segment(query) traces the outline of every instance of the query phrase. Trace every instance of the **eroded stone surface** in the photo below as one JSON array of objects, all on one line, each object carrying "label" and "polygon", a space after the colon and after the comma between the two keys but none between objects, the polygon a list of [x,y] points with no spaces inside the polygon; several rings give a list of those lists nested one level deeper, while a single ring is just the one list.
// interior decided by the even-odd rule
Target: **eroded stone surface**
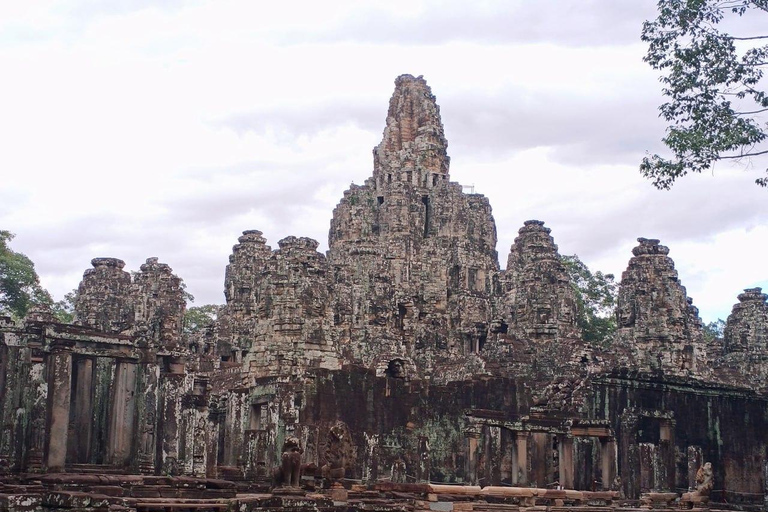
[{"label": "eroded stone surface", "polygon": [[132,284],[130,274],[122,269],[126,262],[115,258],[95,258],[91,261],[93,268],[85,271],[83,279],[78,288],[75,305],[75,323],[110,333],[117,333],[127,330],[133,325],[134,317],[132,298]]},{"label": "eroded stone surface", "polygon": [[[576,296],[549,230],[541,221],[526,221],[511,248],[506,270],[498,269],[496,230],[488,200],[450,181],[447,144],[434,95],[421,77],[398,77],[381,143],[374,149],[373,175],[362,185],[351,185],[332,214],[328,255],[319,254],[316,240],[288,236],[273,251],[260,231],[245,231],[233,249],[224,283],[226,303],[213,326],[183,338],[183,284],[168,266],[151,257],[131,279],[120,259],[96,258],[79,287],[76,325],[59,325],[47,311],[33,311],[23,322],[0,317],[0,476],[61,470],[99,474],[31,477],[37,489],[17,500],[0,480],[0,508],[103,508],[104,501],[82,491],[126,497],[130,509],[138,498],[171,508],[184,505],[167,499],[233,497],[236,488],[249,493],[268,489],[271,468],[281,463],[284,443],[300,446],[303,474],[291,472],[308,491],[334,485],[325,496],[250,495],[217,505],[246,511],[264,507],[314,510],[361,505],[378,510],[399,508],[471,510],[480,496],[504,500],[504,506],[607,507],[621,495],[636,499],[645,494],[653,507],[677,498],[671,490],[690,487],[703,460],[712,460],[717,486],[728,490],[727,500],[755,507],[765,491],[768,368],[766,295],[759,289],[746,289],[728,320],[724,346],[703,344],[701,322],[665,248],[658,240],[640,239],[621,281],[616,335],[600,344],[585,343],[578,329]],[[396,506],[391,495],[372,495],[375,482],[381,492],[402,493]],[[112,471],[145,473],[111,478]],[[556,481],[569,489],[542,489]],[[477,501],[479,511],[498,505]],[[369,484],[340,488],[355,480]],[[427,481],[466,485],[437,486]]]},{"label": "eroded stone surface", "polygon": [[698,311],[693,305],[680,281],[672,259],[668,257],[669,248],[660,244],[659,240],[638,238],[639,245],[633,249],[633,255],[620,283],[617,307],[618,339],[630,352],[631,363],[643,370],[656,369],[675,374],[682,374],[705,370],[706,363],[701,322],[698,316]]},{"label": "eroded stone surface", "polygon": [[738,296],[739,303],[735,304],[732,311],[727,320],[724,332],[725,353],[739,352],[768,353],[768,295],[763,293],[760,287],[756,288],[745,289],[743,293]]}]

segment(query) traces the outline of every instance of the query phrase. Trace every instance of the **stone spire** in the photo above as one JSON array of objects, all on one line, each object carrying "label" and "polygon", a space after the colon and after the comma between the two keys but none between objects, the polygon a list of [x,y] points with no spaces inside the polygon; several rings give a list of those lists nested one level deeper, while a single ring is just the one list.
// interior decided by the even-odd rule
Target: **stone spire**
[{"label": "stone spire", "polygon": [[393,183],[402,182],[409,183],[418,187],[430,188],[443,181],[448,181],[449,159],[446,151],[447,145],[440,116],[439,108],[429,86],[421,76],[401,75],[395,81],[396,87],[390,103],[382,142],[373,150],[374,160],[373,178],[378,189],[386,189]]},{"label": "stone spire", "polygon": [[[404,361],[407,367],[428,374],[437,361],[451,361],[459,372],[469,372],[470,360],[483,350],[490,320],[493,279],[498,268],[495,225],[488,200],[479,194],[464,194],[461,185],[449,181],[447,146],[436,100],[423,78],[404,75],[398,78],[390,104],[382,141],[374,150],[374,174],[361,186],[352,184],[334,211],[329,234],[329,263],[332,270],[333,316],[341,350],[354,362],[380,370],[396,360]],[[440,377],[449,378],[446,371]]]},{"label": "stone spire", "polygon": [[109,333],[118,333],[128,329],[134,324],[133,299],[131,293],[131,277],[129,273],[123,270],[125,261],[115,258],[94,258],[91,262],[93,268],[86,270],[79,286],[74,308],[75,312],[75,323]]},{"label": "stone spire", "polygon": [[738,297],[739,303],[735,304],[727,320],[724,332],[725,344],[725,349],[727,353],[746,351],[754,353],[768,353],[768,295],[762,293],[761,287],[745,289]]},{"label": "stone spire", "polygon": [[668,257],[669,248],[660,244],[659,240],[638,238],[639,245],[633,249],[633,257],[629,261],[627,270],[622,274],[617,303],[617,317],[619,336],[633,347],[638,364],[644,368],[662,369],[674,373],[684,370],[694,370],[698,359],[703,358],[702,328],[697,309],[693,305],[679,279],[673,260]]},{"label": "stone spire", "polygon": [[182,333],[183,319],[186,308],[186,303],[181,279],[174,274],[170,266],[164,263],[160,263],[156,257],[147,258],[145,263],[140,266],[140,272],[136,273],[134,280],[135,300],[134,298],[136,324],[148,328],[151,339],[159,347],[170,349],[179,349]]},{"label": "stone spire", "polygon": [[233,322],[237,323],[242,321],[255,311],[258,300],[257,293],[265,264],[272,255],[271,247],[267,244],[262,232],[257,230],[246,230],[238,239],[239,243],[234,246],[225,274],[225,296],[227,304],[227,311]]},{"label": "stone spire", "polygon": [[571,286],[567,272],[558,255],[558,248],[550,234],[551,230],[544,226],[544,221],[530,220],[525,222],[513,244],[510,249],[506,270],[502,278],[504,290],[502,317],[507,324],[511,333],[521,339],[550,339],[574,337],[578,335],[577,318],[577,304],[574,290]]},{"label": "stone spire", "polygon": [[328,264],[325,256],[317,251],[318,242],[310,238],[289,236],[278,242],[279,247],[265,263],[264,267],[257,271],[261,277],[258,283],[255,322],[250,336],[253,342],[244,361],[245,380],[263,377],[301,375],[308,367],[320,367],[328,369],[339,369],[339,361],[331,330],[330,293],[328,279]]}]

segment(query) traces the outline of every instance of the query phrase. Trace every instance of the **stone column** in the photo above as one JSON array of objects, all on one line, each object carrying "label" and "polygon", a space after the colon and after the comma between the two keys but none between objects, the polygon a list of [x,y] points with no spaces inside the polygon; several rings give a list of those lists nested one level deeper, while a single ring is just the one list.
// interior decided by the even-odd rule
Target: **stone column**
[{"label": "stone column", "polygon": [[560,435],[558,444],[559,452],[559,479],[561,487],[565,489],[573,489],[574,485],[573,443],[573,437],[566,435]]},{"label": "stone column", "polygon": [[615,477],[616,459],[616,442],[614,438],[600,438],[601,448],[601,461],[602,485],[604,490],[609,490],[613,484],[613,481]]},{"label": "stone column", "polygon": [[[363,482],[374,484],[378,478],[378,470],[379,438],[379,434],[369,434],[364,431],[364,437],[366,444],[365,449],[363,473]],[[305,456],[308,455],[305,449]],[[308,459],[305,458],[305,464]],[[301,445],[306,447],[306,444]]]},{"label": "stone column", "polygon": [[703,458],[701,446],[688,446],[687,451],[687,457],[688,465],[687,463],[688,475],[688,486],[690,491],[695,490],[696,486],[696,475],[699,468],[703,463]]},{"label": "stone column", "polygon": [[480,434],[480,429],[476,426],[473,425],[465,429],[464,433],[467,441],[466,445],[467,449],[466,456],[466,473],[465,477],[466,481],[473,485],[476,485],[478,480],[478,450]]},{"label": "stone column", "polygon": [[139,471],[144,474],[154,474],[155,470],[157,441],[156,443],[158,400],[158,386],[160,369],[154,354],[144,356],[145,361],[141,365],[140,387],[141,391],[138,402],[138,423],[139,427],[138,438],[138,451],[137,455]]},{"label": "stone column", "polygon": [[419,461],[417,469],[417,482],[429,482],[431,468],[430,459],[430,452],[429,441],[426,436],[419,436],[418,440],[419,454]]},{"label": "stone column", "polygon": [[529,482],[533,482],[537,487],[545,487],[549,482],[547,481],[548,465],[551,460],[552,442],[549,434],[542,432],[533,432],[531,438],[532,448],[530,465]]},{"label": "stone column", "polygon": [[110,429],[108,451],[108,458],[115,466],[129,466],[131,459],[134,437],[136,414],[136,403],[135,396],[137,373],[137,366],[134,362],[118,361],[117,366],[110,423]]},{"label": "stone column", "polygon": [[46,466],[48,470],[52,472],[63,471],[66,463],[68,429],[70,412],[72,365],[72,353],[64,351],[57,351],[49,354],[49,371],[48,378],[49,398],[49,422],[50,426],[48,440]]},{"label": "stone column", "polygon": [[492,425],[487,428],[487,435],[485,445],[485,466],[486,464],[485,474],[486,480],[485,485],[490,485],[497,486],[501,484],[501,428],[497,426]]},{"label": "stone column", "polygon": [[658,480],[662,487],[662,490],[669,491],[675,489],[676,464],[675,457],[674,430],[674,420],[669,419],[660,421],[660,432],[659,455],[663,473]]},{"label": "stone column", "polygon": [[512,483],[518,486],[526,486],[528,482],[528,440],[530,436],[530,432],[518,431],[515,434],[515,451],[513,461],[513,468]]},{"label": "stone column", "polygon": [[[24,393],[24,408],[29,411],[29,416],[23,419],[29,422],[29,448],[26,461],[26,471],[35,473],[45,471],[44,455],[46,451],[49,438],[48,433],[49,388],[47,382],[46,364],[41,354],[30,354],[31,365],[25,366],[29,377],[24,376],[19,382],[26,382],[28,386],[28,392]],[[19,467],[23,468],[22,459],[19,459]]]},{"label": "stone column", "polygon": [[84,463],[90,462],[90,455],[93,419],[92,394],[94,361],[88,357],[75,361],[76,387],[74,391],[74,399],[73,438],[69,448],[71,462]]},{"label": "stone column", "polygon": [[161,465],[163,473],[173,475],[180,474],[180,442],[181,404],[181,399],[184,383],[184,374],[162,373],[161,378],[162,400],[160,409],[163,417],[160,422],[161,440]]}]

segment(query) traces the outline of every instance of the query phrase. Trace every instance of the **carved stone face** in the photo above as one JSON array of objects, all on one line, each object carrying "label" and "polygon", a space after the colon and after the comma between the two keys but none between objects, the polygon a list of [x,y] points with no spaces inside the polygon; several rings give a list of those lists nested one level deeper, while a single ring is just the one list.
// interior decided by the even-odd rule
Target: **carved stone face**
[{"label": "carved stone face", "polygon": [[635,318],[634,307],[633,303],[628,301],[622,301],[619,305],[617,311],[618,321],[620,327],[630,327],[634,326],[635,322]]},{"label": "carved stone face", "polygon": [[405,378],[405,366],[403,361],[399,359],[393,359],[388,365],[387,371],[387,375],[393,378]]}]

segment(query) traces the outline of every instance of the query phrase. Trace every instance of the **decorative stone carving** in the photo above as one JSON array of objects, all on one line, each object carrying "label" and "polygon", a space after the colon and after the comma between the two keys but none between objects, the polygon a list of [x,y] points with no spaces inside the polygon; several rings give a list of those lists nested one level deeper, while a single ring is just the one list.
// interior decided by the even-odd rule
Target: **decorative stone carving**
[{"label": "decorative stone carving", "polygon": [[281,466],[276,468],[273,473],[273,484],[276,486],[291,487],[299,487],[302,473],[302,466],[301,462],[303,451],[300,445],[300,441],[295,437],[291,436],[286,438],[283,447],[283,451],[281,457]]},{"label": "decorative stone carving", "polygon": [[145,263],[141,265],[140,272],[135,274],[133,290],[135,314],[135,324],[149,327],[151,340],[156,344],[167,349],[176,349],[180,346],[183,324],[183,319],[186,306],[182,284],[182,280],[174,274],[170,266],[159,262],[157,257],[147,258]]},{"label": "decorative stone carving", "polygon": [[630,352],[631,363],[644,370],[662,370],[668,373],[685,374],[704,370],[706,360],[701,321],[698,316],[698,311],[693,305],[680,281],[672,259],[668,257],[669,248],[660,244],[659,240],[638,238],[639,245],[633,249],[633,256],[623,274],[619,289],[617,305],[618,338]]},{"label": "decorative stone carving", "polygon": [[463,194],[461,185],[449,182],[447,146],[435,98],[423,78],[404,75],[396,80],[395,91],[391,99],[382,141],[374,150],[374,172],[364,185],[352,185],[334,211],[329,237],[329,261],[333,275],[333,319],[345,357],[369,367],[387,353],[399,354],[414,361],[418,372],[430,373],[436,363],[456,360],[455,371],[438,373],[441,378],[459,377],[479,367],[466,364],[485,344],[491,310],[492,279],[498,270],[495,226],[488,201],[484,196]]},{"label": "decorative stone carving", "polygon": [[75,323],[93,328],[108,333],[118,333],[128,330],[134,323],[132,287],[131,277],[129,273],[123,270],[125,261],[114,258],[95,258],[91,261],[93,268],[85,271],[83,279],[78,288],[75,303]]},{"label": "decorative stone carving", "polygon": [[712,466],[711,462],[707,462],[698,469],[696,476],[696,492],[702,496],[709,496],[714,486],[714,480]]},{"label": "decorative stone carving", "polygon": [[344,478],[348,464],[354,459],[353,447],[351,441],[351,436],[347,425],[341,421],[337,421],[328,431],[324,455],[326,463],[321,468],[321,473],[324,478],[333,482],[337,482]]},{"label": "decorative stone carving", "polygon": [[760,287],[746,289],[738,297],[739,303],[733,306],[733,309],[727,320],[724,332],[725,348],[725,353],[740,352],[749,352],[755,354],[768,353],[768,301],[768,295],[763,293]]},{"label": "decorative stone carving", "polygon": [[551,230],[544,226],[544,221],[530,220],[525,222],[511,248],[506,269],[500,278],[504,294],[501,302],[500,315],[509,333],[521,339],[534,340],[547,340],[574,338],[580,335],[577,324],[577,301],[565,267],[560,260],[557,246],[550,234]]}]

